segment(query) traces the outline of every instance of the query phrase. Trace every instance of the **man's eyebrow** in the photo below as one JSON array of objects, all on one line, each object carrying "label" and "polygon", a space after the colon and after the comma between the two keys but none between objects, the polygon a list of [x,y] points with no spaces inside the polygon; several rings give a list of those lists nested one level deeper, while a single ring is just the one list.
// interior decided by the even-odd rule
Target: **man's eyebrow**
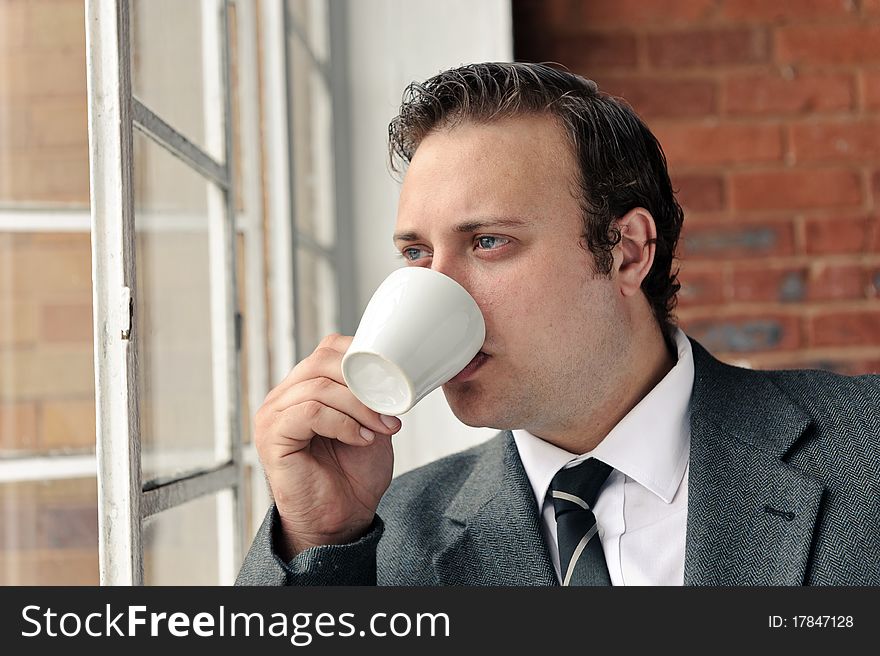
[{"label": "man's eyebrow", "polygon": [[[516,228],[530,226],[532,222],[521,218],[505,217],[498,217],[467,221],[454,226],[453,231],[459,233],[470,233],[488,230],[492,228]],[[416,231],[396,232],[393,237],[393,241],[416,241],[422,238]]]}]

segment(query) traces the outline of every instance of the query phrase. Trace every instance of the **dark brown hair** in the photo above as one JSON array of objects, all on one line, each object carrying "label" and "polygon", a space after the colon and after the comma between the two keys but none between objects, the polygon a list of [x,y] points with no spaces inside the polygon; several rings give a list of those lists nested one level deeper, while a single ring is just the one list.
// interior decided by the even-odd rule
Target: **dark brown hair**
[{"label": "dark brown hair", "polygon": [[672,343],[673,315],[679,284],[672,263],[683,220],[683,211],[674,196],[664,153],[656,138],[628,104],[600,91],[595,82],[549,65],[529,63],[482,63],[446,70],[422,83],[411,83],[404,92],[399,114],[389,125],[389,146],[392,169],[399,172],[409,163],[423,138],[432,131],[462,122],[486,122],[518,115],[543,114],[554,116],[566,132],[579,166],[578,192],[584,215],[584,240],[594,256],[598,275],[609,275],[613,262],[611,251],[622,239],[615,221],[635,207],[644,207],[654,217],[657,233],[654,262],[641,287],[668,342]]}]

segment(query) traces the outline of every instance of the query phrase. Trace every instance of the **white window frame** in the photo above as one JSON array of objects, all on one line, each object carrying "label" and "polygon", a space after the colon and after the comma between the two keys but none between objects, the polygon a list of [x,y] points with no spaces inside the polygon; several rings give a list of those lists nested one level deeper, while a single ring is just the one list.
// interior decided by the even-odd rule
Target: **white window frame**
[{"label": "white window frame", "polygon": [[[206,494],[232,491],[218,496],[219,583],[229,584],[242,557],[243,471],[239,411],[239,357],[236,331],[235,200],[232,165],[231,95],[228,54],[227,1],[201,0],[206,149],[199,148],[131,94],[129,0],[86,0],[86,19],[92,236],[93,296],[95,339],[100,584],[105,585],[143,585],[142,520]],[[215,420],[215,453],[222,464],[145,487],[141,477],[140,431],[137,383],[139,372],[135,338],[138,325],[136,296],[134,195],[132,183],[133,131],[135,127],[200,174],[208,181],[208,208],[211,279],[211,327]]]}]

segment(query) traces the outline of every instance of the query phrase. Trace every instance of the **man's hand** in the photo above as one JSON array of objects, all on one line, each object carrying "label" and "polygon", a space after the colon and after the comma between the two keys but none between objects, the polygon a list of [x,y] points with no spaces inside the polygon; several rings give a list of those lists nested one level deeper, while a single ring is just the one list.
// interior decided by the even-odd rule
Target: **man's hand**
[{"label": "man's hand", "polygon": [[341,361],[352,340],[349,336],[331,335],[323,340],[313,353],[299,363],[282,382],[269,393],[255,417],[255,444],[269,481],[281,522],[284,544],[276,546],[286,560],[311,546],[346,543],[356,540],[366,532],[372,522],[380,499],[390,484],[393,467],[393,453],[390,436],[401,428],[399,419],[381,415],[363,405],[346,386],[341,372]]}]

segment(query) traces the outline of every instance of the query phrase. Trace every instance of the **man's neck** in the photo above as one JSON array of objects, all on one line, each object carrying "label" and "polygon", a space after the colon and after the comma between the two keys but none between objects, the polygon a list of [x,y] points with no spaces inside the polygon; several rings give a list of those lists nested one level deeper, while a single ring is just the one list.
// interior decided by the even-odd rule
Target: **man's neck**
[{"label": "man's neck", "polygon": [[530,430],[531,433],[558,447],[575,454],[586,453],[596,448],[619,422],[664,378],[677,362],[677,351],[673,338],[668,339],[658,330],[644,343],[644,347],[634,350],[617,384],[609,387],[603,399],[597,403],[595,399],[586,414],[568,425],[559,427],[555,430],[539,431]]}]

